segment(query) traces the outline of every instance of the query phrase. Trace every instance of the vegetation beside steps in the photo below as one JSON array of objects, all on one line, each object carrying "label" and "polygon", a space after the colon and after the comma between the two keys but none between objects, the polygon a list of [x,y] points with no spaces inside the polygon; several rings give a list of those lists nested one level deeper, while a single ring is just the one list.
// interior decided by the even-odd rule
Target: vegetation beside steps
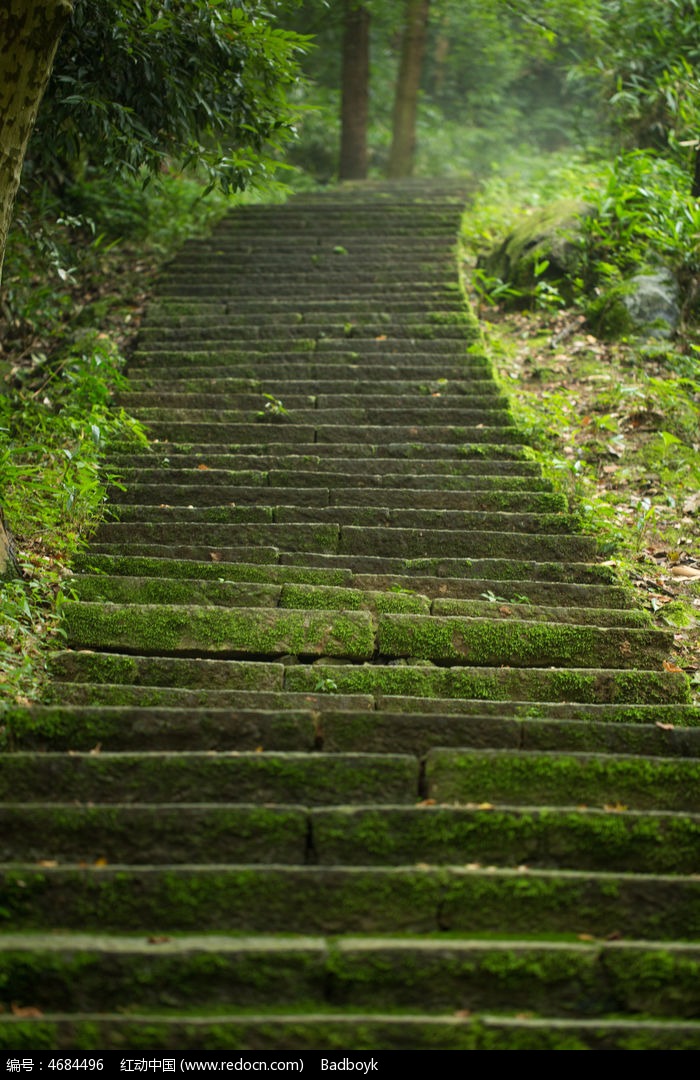
[{"label": "vegetation beside steps", "polygon": [[66,646],[52,660],[52,681],[44,702],[6,710],[0,803],[2,899],[0,1044],[10,1049],[538,1049],[699,1049],[700,883],[700,720],[686,675],[671,662],[673,635],[653,628],[540,473],[493,380],[474,320],[463,302],[455,255],[462,195],[450,186],[407,184],[295,198],[285,205],[240,208],[221,221],[211,241],[192,241],[166,271],[145,319],[121,401],[151,433],[151,447],[116,442],[109,463],[126,481],[113,495],[113,513],[74,565],[73,598],[62,607]]}]

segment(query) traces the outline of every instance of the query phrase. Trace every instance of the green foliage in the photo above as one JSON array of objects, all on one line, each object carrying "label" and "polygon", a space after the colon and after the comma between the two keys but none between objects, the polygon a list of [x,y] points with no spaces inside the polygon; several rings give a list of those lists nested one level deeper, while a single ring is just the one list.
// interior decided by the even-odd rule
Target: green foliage
[{"label": "green foliage", "polygon": [[310,46],[307,39],[279,28],[274,19],[284,4],[244,0],[106,0],[98,5],[76,0],[72,19],[61,40],[53,71],[26,159],[31,179],[63,184],[84,174],[90,165],[108,177],[120,173],[158,175],[164,165],[200,166],[211,186],[218,184],[226,191],[240,191],[275,165],[272,156],[293,133],[295,114],[286,95],[299,75],[297,57]]}]

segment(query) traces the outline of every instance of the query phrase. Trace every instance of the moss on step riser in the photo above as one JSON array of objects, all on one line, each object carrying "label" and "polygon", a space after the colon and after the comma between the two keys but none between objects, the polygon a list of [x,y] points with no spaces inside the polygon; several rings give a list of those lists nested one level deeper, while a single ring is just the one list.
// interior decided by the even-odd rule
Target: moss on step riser
[{"label": "moss on step riser", "polygon": [[579,805],[616,808],[700,811],[700,760],[646,758],[640,755],[608,756],[523,753],[514,754],[507,751],[467,752],[462,754],[457,750],[434,750],[427,755],[426,782],[430,797],[441,803],[500,803],[528,805],[550,803],[566,806]]},{"label": "moss on step riser", "polygon": [[336,944],[321,938],[241,939],[209,936],[176,938],[148,950],[138,939],[94,938],[87,935],[55,935],[49,943],[30,935],[7,937],[0,955],[0,985],[12,989],[15,999],[5,998],[8,1013],[13,1000],[32,1000],[39,1009],[78,1012],[131,1008],[196,1008],[203,1000],[211,1007],[279,1006],[383,1010],[410,1008],[433,1012],[461,1009],[499,1011],[517,1008],[554,1017],[600,1016],[625,1010],[663,1017],[694,1016],[698,1007],[698,949],[615,945],[458,941],[341,938]]},{"label": "moss on step riser", "polygon": [[[519,811],[497,805],[483,810],[426,806],[419,809],[346,808],[314,811],[311,820],[314,851],[320,865],[401,865],[418,860],[432,865],[474,863],[489,865],[660,873],[693,873],[697,867],[697,854],[700,837],[700,816],[680,816],[591,811],[568,811],[530,808]],[[538,777],[534,777],[529,793],[534,807],[538,798]]]},{"label": "moss on step riser", "polygon": [[234,751],[224,754],[77,754],[73,755],[16,753],[8,756],[0,783],[0,799],[5,802],[36,802],[49,790],[53,800],[110,803],[131,802],[196,803],[205,802],[301,804],[320,804],[363,801],[386,803],[414,803],[418,795],[419,762],[408,755],[335,755],[325,758],[317,754],[241,753]]},{"label": "moss on step riser", "polygon": [[588,624],[599,627],[613,626],[648,627],[652,626],[650,613],[643,609],[627,611],[618,609],[561,607],[540,606],[533,602],[522,604],[505,601],[446,599],[438,597],[432,601],[431,614],[441,616],[462,616],[470,618],[510,619],[556,623]]},{"label": "moss on step riser", "polygon": [[2,915],[13,929],[34,929],[47,925],[96,930],[145,930],[157,925],[163,932],[216,930],[273,933],[422,933],[443,930],[464,934],[494,932],[503,935],[523,933],[585,933],[604,938],[623,927],[629,936],[656,941],[700,938],[700,879],[687,877],[601,874],[567,871],[474,870],[459,868],[350,868],[238,866],[109,868],[91,869],[17,866],[2,873]]},{"label": "moss on step riser", "polygon": [[170,863],[193,864],[210,861],[227,862],[303,864],[307,859],[308,813],[302,808],[252,806],[148,805],[73,806],[69,804],[4,805],[0,807],[0,862],[29,861],[39,863],[46,860],[61,863],[93,865],[99,860],[130,865],[158,863],[166,852]]},{"label": "moss on step riser", "polygon": [[198,563],[182,560],[87,553],[77,557],[73,564],[76,569],[88,573],[92,571],[102,574],[122,574],[128,576],[155,577],[190,578],[214,580],[271,583],[286,583],[333,585],[351,585],[353,575],[350,570],[339,568],[318,569],[291,566],[248,564],[222,564],[210,561]]}]

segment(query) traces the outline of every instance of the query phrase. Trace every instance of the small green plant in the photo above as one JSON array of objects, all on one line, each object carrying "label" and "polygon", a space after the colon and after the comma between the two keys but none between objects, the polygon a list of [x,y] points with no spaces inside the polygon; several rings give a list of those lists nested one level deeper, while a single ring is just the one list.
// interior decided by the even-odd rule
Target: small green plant
[{"label": "small green plant", "polygon": [[318,693],[336,693],[338,690],[338,684],[331,678],[320,678],[316,683],[313,690]]},{"label": "small green plant", "polygon": [[290,416],[290,412],[283,404],[281,400],[268,393],[263,393],[262,397],[266,399],[264,407],[256,412],[256,419],[260,421],[277,421],[285,419]]}]

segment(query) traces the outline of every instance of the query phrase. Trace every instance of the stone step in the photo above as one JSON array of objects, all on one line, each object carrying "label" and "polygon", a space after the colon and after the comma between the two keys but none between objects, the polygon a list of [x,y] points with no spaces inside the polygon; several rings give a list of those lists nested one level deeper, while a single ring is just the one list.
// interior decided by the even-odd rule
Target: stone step
[{"label": "stone step", "polygon": [[[347,382],[359,379],[372,380],[377,374],[377,365],[356,353],[333,353],[321,357],[322,349],[295,353],[288,349],[279,353],[267,354],[253,350],[195,350],[184,353],[161,351],[136,351],[131,355],[129,370],[130,385],[135,387],[168,383],[171,390],[175,386],[201,385],[202,381],[237,379],[261,383],[315,381],[319,392],[332,392],[336,382]],[[402,349],[386,356],[381,366],[382,381],[420,380],[424,386],[443,379],[471,383],[480,390],[490,373],[490,367],[484,358],[471,353],[465,357],[445,356],[441,358],[427,352],[407,352]]]},{"label": "stone step", "polygon": [[75,598],[84,601],[129,604],[188,604],[197,606],[268,607],[333,610],[368,610],[374,612],[404,612],[473,618],[510,619],[598,626],[637,627],[651,626],[651,617],[647,611],[597,608],[556,607],[532,604],[510,604],[487,600],[433,599],[413,592],[366,590],[349,587],[297,584],[266,584],[189,578],[138,577],[122,575],[87,574],[74,577],[70,585]]},{"label": "stone step", "polygon": [[[246,413],[263,408],[270,399],[261,389],[255,393],[233,393],[227,396],[221,389],[208,393],[179,392],[171,382],[169,386],[145,391],[130,391],[118,395],[117,402],[132,411],[154,407],[172,409],[219,411],[237,411]],[[359,393],[349,394],[319,393],[317,385],[313,394],[283,393],[282,405],[288,410],[313,409],[318,412],[335,411],[396,409],[398,400],[404,400],[409,407],[408,395]],[[412,407],[435,410],[438,414],[463,408],[468,411],[486,410],[496,412],[505,408],[506,398],[494,394],[445,393],[439,392],[424,394],[417,391],[411,396]]]},{"label": "stone step", "polygon": [[[461,578],[432,577],[404,574],[352,573],[351,569],[313,568],[276,564],[196,562],[173,559],[155,559],[136,556],[102,555],[92,552],[76,556],[73,565],[78,572],[105,575],[205,580],[220,582],[241,581],[353,587],[383,591],[417,592],[433,599],[448,597],[475,600],[493,596],[492,603],[516,604],[521,603],[559,605],[566,604],[580,608],[629,608],[633,599],[630,591],[621,587],[591,584],[579,585],[543,579],[511,580],[465,576]],[[490,560],[478,560],[479,565],[489,566]],[[531,564],[533,571],[537,571],[537,564]],[[464,569],[479,569],[473,565]]]},{"label": "stone step", "polygon": [[550,512],[567,507],[565,496],[553,493],[546,482],[531,477],[466,476],[390,474],[380,475],[372,474],[269,470],[180,469],[168,467],[163,468],[119,470],[120,485],[127,480],[129,485],[110,488],[110,505],[136,504],[149,505],[211,505],[241,503],[262,499],[274,503],[302,502],[339,500],[342,492],[352,489],[352,494],[345,497],[357,505],[379,505],[383,498],[393,500],[396,505],[474,509],[488,509],[496,504],[502,509]]},{"label": "stone step", "polygon": [[633,874],[585,871],[455,867],[343,867],[213,864],[209,866],[164,865],[154,866],[105,865],[94,866],[66,865],[38,867],[24,862],[0,866],[5,911],[14,930],[33,930],[47,925],[63,929],[173,933],[200,932],[349,934],[358,933],[424,934],[440,930],[468,936],[492,932],[502,937],[524,934],[584,934],[599,938],[619,935],[653,941],[696,940],[700,935],[700,879],[696,876]]},{"label": "stone step", "polygon": [[[292,298],[280,298],[269,295],[263,298],[255,297],[245,300],[235,300],[195,298],[189,301],[154,297],[144,315],[144,321],[157,320],[161,317],[176,317],[225,314],[256,314],[262,317],[290,314],[304,316],[309,313],[320,317],[323,313],[340,318],[345,322],[358,315],[374,316],[379,310],[372,297],[364,300],[340,298],[325,299],[313,298],[300,302]],[[436,310],[434,303],[417,297],[387,299],[381,308],[381,315],[412,314]],[[458,293],[452,293],[449,298],[444,298],[438,310],[442,312],[464,312],[464,300]]]},{"label": "stone step", "polygon": [[[127,935],[93,935],[78,932],[47,935],[6,933],[0,941],[8,983],[16,987],[19,1002],[32,1002],[42,1010],[89,1012],[98,1001],[102,1010],[127,1010],[135,1003],[151,1009],[200,1006],[202,1002],[237,1007],[295,1005],[304,1000],[322,1008],[420,1008],[434,1014],[441,1010],[519,1009],[552,1017],[601,1016],[618,1013],[695,1018],[698,1001],[698,945],[624,941],[569,942],[528,940],[441,940],[436,935],[417,938],[279,936],[244,937],[210,934],[184,935],[153,943]],[[187,972],[187,978],[173,978],[174,972]],[[604,1030],[611,1021],[601,1020]]]},{"label": "stone step", "polygon": [[463,533],[459,529],[337,524],[332,514],[326,520],[314,523],[286,522],[268,522],[229,524],[190,522],[165,528],[160,522],[128,523],[111,522],[101,525],[96,533],[95,550],[112,543],[130,548],[126,553],[139,554],[134,545],[167,543],[175,557],[178,545],[200,543],[210,551],[234,545],[267,545],[296,554],[305,552],[347,555],[382,555],[407,558],[432,556],[512,558],[563,561],[592,559],[596,553],[596,540],[590,536],[549,533],[527,532],[499,532],[497,521],[489,521],[485,528]]},{"label": "stone step", "polygon": [[[0,802],[44,804],[46,791],[51,793],[51,803],[108,804],[157,802],[180,803],[245,803],[318,805],[357,802],[411,804],[418,800],[419,762],[413,755],[331,754],[289,752],[161,753],[34,753],[20,751],[7,755],[0,782]],[[216,850],[204,851],[196,861],[217,862]],[[266,807],[260,807],[261,821]]]},{"label": "stone step", "polygon": [[455,749],[434,749],[427,754],[425,788],[428,797],[439,803],[500,803],[531,805],[534,792],[539,804],[602,806],[613,813],[621,809],[658,809],[695,812],[700,805],[700,760],[647,758],[642,755],[617,756],[573,753],[512,752],[508,750],[462,751]]},{"label": "stone step", "polygon": [[[409,455],[409,450],[418,455],[418,447],[394,447],[404,451],[407,457],[383,457],[378,454],[379,449],[358,443],[347,447],[345,452],[358,451],[352,456],[336,456],[337,447],[317,444],[311,447],[312,453],[300,454],[284,446],[261,446],[259,457],[252,452],[232,452],[230,448],[220,448],[215,453],[210,446],[191,452],[167,445],[153,444],[149,451],[135,452],[126,448],[111,452],[110,461],[117,470],[168,470],[168,476],[177,478],[177,470],[196,470],[198,481],[216,483],[237,472],[246,471],[245,484],[254,483],[253,476],[263,477],[272,471],[282,473],[288,481],[308,473],[316,474],[331,469],[343,477],[353,477],[352,487],[361,486],[364,478],[370,485],[375,476],[402,477],[395,487],[413,486],[424,478],[443,477],[442,484],[453,479],[457,486],[467,477],[470,483],[477,478],[482,486],[500,489],[503,478],[511,478],[505,484],[517,487],[525,480],[539,484],[538,490],[551,490],[551,484],[542,480],[540,467],[515,448],[482,446],[470,457],[454,447],[444,447],[446,460],[432,456],[429,444],[420,450],[422,457]],[[268,476],[266,482],[275,481],[271,486],[280,486],[276,475]],[[217,472],[211,479],[205,474]],[[134,480],[140,475],[129,473]],[[318,486],[315,478],[310,486]]]},{"label": "stone step", "polygon": [[288,667],[285,672],[285,688],[291,691],[310,692],[317,686],[320,677],[331,681],[338,693],[369,693],[429,698],[433,697],[495,700],[536,701],[627,704],[691,704],[691,694],[687,676],[680,672],[666,670],[584,669],[572,670],[547,667],[490,667],[468,666],[437,667],[420,664],[369,664],[339,665],[332,662],[317,666],[300,664]]},{"label": "stone step", "polygon": [[419,860],[434,866],[468,863],[514,867],[681,874],[695,874],[700,826],[700,814],[589,808],[492,805],[476,806],[375,806],[369,801],[360,808],[342,805],[308,809],[304,804],[266,806],[210,802],[114,802],[85,806],[66,802],[0,803],[0,861],[94,865],[98,860],[135,866],[157,864],[167,850],[169,863],[194,865],[208,861],[333,866],[400,866]]},{"label": "stone step", "polygon": [[333,492],[334,505],[327,505],[331,493],[316,489],[304,489],[298,505],[290,499],[274,503],[257,487],[258,500],[233,500],[234,505],[207,505],[125,504],[111,510],[117,521],[105,523],[94,533],[98,539],[110,540],[119,535],[132,536],[136,539],[151,539],[152,530],[141,535],[140,530],[155,524],[165,524],[174,543],[187,538],[187,526],[197,527],[207,524],[223,526],[251,523],[299,524],[357,526],[417,529],[501,531],[505,533],[572,533],[579,523],[578,517],[561,512],[516,512],[512,510],[453,509],[442,507],[406,508],[406,504],[420,503],[420,497],[411,500],[410,495],[392,499],[389,491],[384,505],[355,505],[346,492]]},{"label": "stone step", "polygon": [[[127,1045],[158,1052],[200,1052],[204,1044],[211,1050],[279,1053],[280,1045],[291,1052],[315,1052],[320,1044],[335,1047],[361,1047],[363,1052],[393,1050],[523,1050],[697,1050],[700,1046],[700,1025],[689,1020],[617,1019],[582,1020],[485,1015],[461,1016],[462,1009],[447,1015],[352,1012],[343,1014],[332,1008],[329,1012],[261,1011],[260,1015],[232,1012],[215,1015],[155,1013],[138,1014],[48,1013],[45,1018],[20,1020],[13,1016],[0,1017],[3,1039],[17,1051],[35,1051],[37,1040],[50,1038],[53,1050],[72,1052],[77,1045],[84,1050],[103,1050],[106,1045],[122,1049]],[[332,1051],[331,1064],[339,1060]]]},{"label": "stone step", "polygon": [[141,407],[132,410],[139,420],[147,426],[162,424],[177,424],[210,425],[216,431],[219,425],[249,424],[254,421],[264,427],[283,425],[287,427],[310,425],[320,426],[357,425],[362,429],[381,426],[396,427],[407,425],[461,425],[465,426],[482,425],[488,428],[512,426],[512,417],[508,409],[502,406],[494,408],[447,407],[436,407],[424,401],[398,408],[395,401],[392,407],[384,409],[374,405],[346,407],[312,407],[294,408],[282,402],[285,413],[265,412],[266,404],[281,408],[260,396],[252,408],[228,409],[164,407]]},{"label": "stone step", "polygon": [[[386,486],[380,488],[353,486],[350,493],[344,485],[332,488],[319,485],[291,486],[229,486],[223,483],[199,483],[199,473],[193,469],[189,477],[194,483],[181,485],[164,482],[146,484],[132,483],[122,491],[116,489],[110,513],[121,521],[165,519],[179,510],[187,521],[196,507],[204,516],[198,520],[234,520],[230,510],[253,506],[273,521],[275,510],[285,508],[285,513],[304,507],[338,507],[338,522],[347,519],[352,523],[351,511],[358,511],[357,521],[367,520],[371,511],[379,510],[381,520],[404,522],[397,514],[419,514],[422,510],[434,521],[450,528],[458,513],[467,524],[464,514],[479,514],[483,523],[490,519],[487,514],[500,514],[507,528],[516,519],[524,523],[540,515],[553,526],[557,511],[563,521],[575,526],[579,519],[566,513],[565,496],[548,492],[498,489],[495,484],[486,489],[436,490],[419,487]],[[293,481],[293,474],[289,473],[280,478]],[[270,474],[264,475],[257,480],[271,480]],[[443,513],[437,518],[432,512]],[[382,506],[387,513],[381,516]]]},{"label": "stone step", "polygon": [[198,444],[210,448],[215,452],[217,447],[235,444],[244,446],[248,443],[291,444],[297,447],[318,444],[330,444],[336,448],[351,444],[359,438],[361,442],[372,447],[390,448],[400,443],[409,452],[423,444],[454,445],[459,447],[458,454],[463,453],[465,445],[515,446],[521,452],[524,446],[520,429],[511,425],[488,426],[484,424],[452,426],[448,423],[396,424],[364,425],[323,423],[322,419],[312,424],[245,422],[221,423],[202,421],[154,420],[145,424],[151,437],[161,442]]},{"label": "stone step", "polygon": [[[700,758],[700,711],[689,705],[609,705],[400,697],[322,693],[298,695],[282,691],[180,690],[176,705],[49,705],[8,707],[4,716],[6,745],[12,750],[110,752],[260,751],[260,746],[268,751],[392,753],[399,751],[422,757],[436,746],[483,749],[520,749],[543,752],[611,753]],[[54,693],[59,698],[63,687],[57,685]],[[223,706],[214,704],[220,699],[230,702]]]},{"label": "stone step", "polygon": [[491,379],[467,377],[459,379],[404,379],[363,381],[355,378],[344,368],[337,378],[304,379],[295,377],[293,372],[286,377],[273,371],[261,378],[217,377],[182,377],[175,382],[171,377],[158,382],[149,376],[149,369],[134,368],[129,381],[130,389],[119,394],[117,399],[125,403],[153,400],[156,404],[169,396],[175,401],[188,394],[214,401],[217,405],[228,396],[252,402],[259,401],[263,392],[270,392],[301,401],[311,396],[320,403],[344,405],[371,400],[383,406],[402,397],[412,395],[435,401],[477,404],[505,400]]},{"label": "stone step", "polygon": [[[700,1047],[700,1025],[691,1020],[645,1019],[580,1019],[532,1018],[477,1014],[464,1018],[462,1009],[445,1016],[419,1012],[411,1014],[323,1011],[263,1010],[258,1016],[250,1012],[203,1015],[201,1009],[193,1014],[152,1013],[139,1014],[49,1013],[40,1020],[0,1016],[1,1037],[17,1051],[35,1051],[40,1038],[44,1047],[49,1039],[54,1051],[99,1050],[110,1047],[138,1046],[142,1051],[199,1053],[204,1044],[210,1051],[278,1053],[281,1046],[291,1052],[316,1052],[319,1045],[337,1047],[361,1047],[363,1052],[393,1050],[529,1050],[696,1050]],[[329,1061],[339,1062],[333,1050]]]}]

